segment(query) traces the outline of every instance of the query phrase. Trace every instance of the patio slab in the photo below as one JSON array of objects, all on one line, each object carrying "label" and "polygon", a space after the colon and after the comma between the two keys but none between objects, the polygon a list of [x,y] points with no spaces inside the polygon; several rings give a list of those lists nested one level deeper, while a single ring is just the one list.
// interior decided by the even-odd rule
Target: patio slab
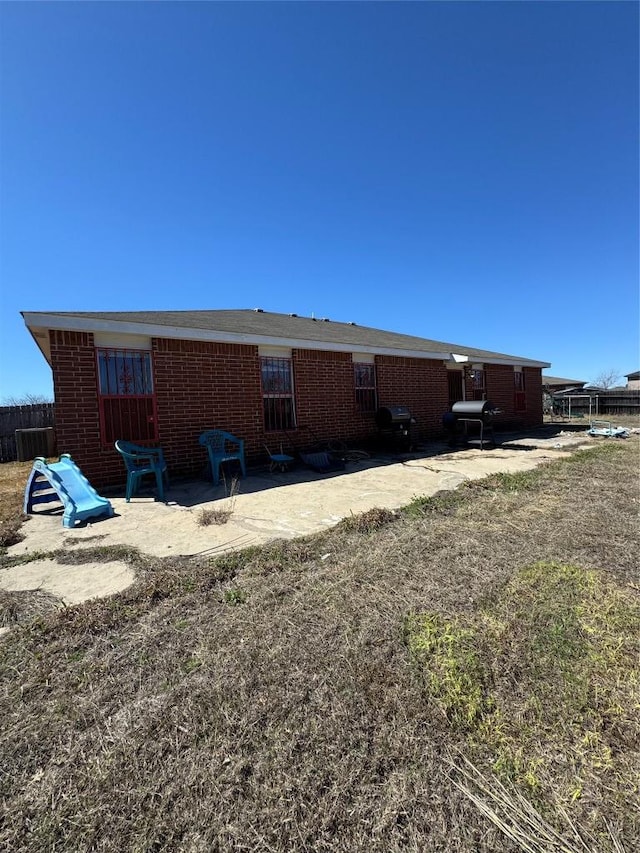
[{"label": "patio slab", "polygon": [[[37,512],[23,525],[24,540],[8,549],[10,556],[61,549],[119,545],[133,546],[150,555],[161,557],[172,555],[213,555],[279,538],[292,538],[330,527],[345,517],[377,507],[395,509],[407,504],[417,496],[430,496],[441,490],[453,489],[466,480],[475,480],[493,473],[530,470],[546,460],[569,454],[594,442],[585,432],[569,433],[540,430],[531,434],[499,439],[498,448],[449,450],[444,444],[427,445],[420,451],[398,458],[382,456],[361,462],[347,464],[346,471],[324,475],[302,468],[286,472],[270,472],[264,469],[250,470],[247,477],[237,481],[238,493],[229,498],[224,482],[217,487],[206,481],[175,482],[168,491],[166,504],[156,502],[151,495],[133,498],[128,505],[122,496],[110,497],[116,516],[86,522],[72,530],[62,528],[61,510]],[[203,510],[226,509],[231,511],[227,523],[203,525],[200,520]],[[4,572],[0,569],[0,587]]]},{"label": "patio slab", "polygon": [[[404,506],[417,496],[427,496],[494,473],[527,471],[551,459],[571,455],[578,448],[598,445],[584,430],[573,432],[547,428],[516,436],[500,436],[498,448],[449,450],[444,444],[431,444],[403,457],[379,457],[348,465],[345,471],[324,475],[302,468],[276,474],[264,469],[249,471],[249,476],[238,481],[239,493],[229,497],[224,483],[216,487],[205,481],[176,482],[168,491],[166,504],[156,502],[152,496],[135,497],[128,505],[122,495],[110,496],[116,515],[83,523],[71,531],[62,527],[62,508],[37,512],[22,526],[24,540],[8,549],[9,556],[34,556],[35,560],[0,570],[0,587],[12,591],[42,589],[58,597],[67,606],[118,592],[134,582],[134,572],[122,561],[85,562],[74,566],[39,556],[43,552],[121,545],[133,546],[152,556],[211,556],[280,538],[291,538],[328,528],[351,514],[357,514],[376,507],[394,509]],[[230,513],[227,523],[203,525],[199,520],[204,510],[227,509]]]}]

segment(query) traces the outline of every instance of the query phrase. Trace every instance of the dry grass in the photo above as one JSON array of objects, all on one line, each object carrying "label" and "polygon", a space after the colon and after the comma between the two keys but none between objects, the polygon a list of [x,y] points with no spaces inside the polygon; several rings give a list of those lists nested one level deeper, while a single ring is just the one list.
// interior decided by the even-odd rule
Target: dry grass
[{"label": "dry grass", "polygon": [[200,526],[221,525],[226,524],[229,520],[232,514],[232,510],[228,509],[208,508],[204,508],[199,511],[197,518],[197,522]]},{"label": "dry grass", "polygon": [[[117,596],[42,616],[15,629],[0,642],[0,723],[2,727],[4,820],[0,825],[0,847],[13,850],[174,851],[440,851],[492,853],[563,848],[530,844],[534,811],[544,831],[568,840],[573,825],[596,852],[640,849],[637,772],[640,765],[637,635],[632,634],[638,599],[638,438],[607,443],[525,474],[490,479],[412,506],[391,518],[378,511],[315,536],[226,555],[215,560],[159,560],[123,551],[139,572],[137,584]],[[480,777],[464,778],[462,760],[452,772],[450,755],[469,756]],[[501,785],[517,808],[509,814],[488,794],[502,796]],[[427,630],[422,649],[411,646],[412,626]],[[531,821],[518,829],[518,813]],[[67,559],[84,559],[76,548]]]},{"label": "dry grass", "polygon": [[[494,775],[484,774],[463,755],[456,760],[450,759],[454,782],[457,788],[467,796],[484,816],[507,838],[513,840],[518,848],[529,853],[548,853],[553,850],[559,853],[594,853],[602,848],[601,843],[587,830],[577,825],[563,804],[556,800],[553,807],[560,818],[559,829],[550,824],[536,807],[512,784],[504,784]],[[617,832],[605,820],[606,834],[604,844],[615,853],[624,853],[624,846]]]},{"label": "dry grass", "polygon": [[236,500],[240,490],[239,478],[235,476],[228,482],[223,470],[222,475],[222,480],[226,497],[214,507],[210,508],[202,508],[199,512],[197,518],[197,522],[200,526],[219,525],[227,524],[234,512]]},{"label": "dry grass", "polygon": [[29,621],[45,613],[59,609],[62,605],[57,597],[43,590],[11,591],[0,589],[0,627],[6,627]]},{"label": "dry grass", "polygon": [[0,467],[0,549],[21,541],[22,537],[19,530],[25,519],[22,508],[25,486],[32,463],[28,462],[3,463]]}]

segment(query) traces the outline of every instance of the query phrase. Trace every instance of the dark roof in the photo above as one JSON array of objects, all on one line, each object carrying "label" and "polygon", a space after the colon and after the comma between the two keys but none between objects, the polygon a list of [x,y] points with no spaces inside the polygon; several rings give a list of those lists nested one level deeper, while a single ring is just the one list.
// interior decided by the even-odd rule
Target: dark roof
[{"label": "dark roof", "polygon": [[38,327],[38,317],[43,319],[42,324],[54,329],[51,318],[72,318],[98,322],[112,322],[219,332],[279,339],[341,344],[351,346],[357,351],[358,346],[430,352],[462,354],[480,360],[484,358],[505,359],[512,362],[542,364],[538,360],[495,352],[459,344],[436,341],[419,337],[361,326],[356,324],[248,309],[233,310],[149,311],[95,312],[21,312],[29,318],[28,326]]},{"label": "dark roof", "polygon": [[625,375],[625,377],[629,380],[633,380],[640,379],[640,370]]},{"label": "dark roof", "polygon": [[543,386],[555,386],[570,387],[583,386],[586,384],[586,380],[581,380],[562,378],[549,376],[543,373],[542,376],[542,382]]}]

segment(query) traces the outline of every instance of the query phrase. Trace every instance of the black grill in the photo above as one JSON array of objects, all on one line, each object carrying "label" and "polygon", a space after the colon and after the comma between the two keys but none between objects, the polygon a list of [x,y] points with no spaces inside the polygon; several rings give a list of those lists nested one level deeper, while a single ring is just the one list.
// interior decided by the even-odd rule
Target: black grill
[{"label": "black grill", "polygon": [[499,411],[497,407],[491,402],[487,400],[466,400],[454,403],[451,410],[457,417],[461,417],[482,418],[485,424],[490,422]]},{"label": "black grill", "polygon": [[380,437],[385,443],[404,450],[410,450],[412,446],[411,429],[415,422],[408,407],[399,405],[378,408],[375,418]]},{"label": "black grill", "polygon": [[443,417],[443,425],[449,436],[449,447],[457,447],[460,443],[464,446],[477,445],[482,449],[486,443],[495,446],[495,439],[493,429],[493,421],[495,417],[501,410],[488,400],[467,400],[454,403],[450,412],[445,413]]}]

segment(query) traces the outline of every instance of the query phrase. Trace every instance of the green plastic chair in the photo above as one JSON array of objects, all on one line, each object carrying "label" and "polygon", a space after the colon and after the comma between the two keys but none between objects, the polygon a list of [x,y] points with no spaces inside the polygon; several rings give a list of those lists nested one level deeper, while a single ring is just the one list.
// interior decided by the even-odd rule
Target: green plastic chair
[{"label": "green plastic chair", "polygon": [[240,465],[242,475],[246,477],[246,469],[244,451],[244,440],[222,430],[215,429],[203,432],[199,437],[199,443],[207,449],[213,482],[217,486],[219,482],[220,465],[224,462],[237,460]]},{"label": "green plastic chair", "polygon": [[164,485],[169,486],[168,471],[163,452],[161,448],[144,447],[118,439],[115,443],[116,450],[122,455],[127,471],[126,502],[130,502],[131,497],[135,495],[142,479],[146,475],[155,475],[158,500],[165,502],[164,491]]}]

